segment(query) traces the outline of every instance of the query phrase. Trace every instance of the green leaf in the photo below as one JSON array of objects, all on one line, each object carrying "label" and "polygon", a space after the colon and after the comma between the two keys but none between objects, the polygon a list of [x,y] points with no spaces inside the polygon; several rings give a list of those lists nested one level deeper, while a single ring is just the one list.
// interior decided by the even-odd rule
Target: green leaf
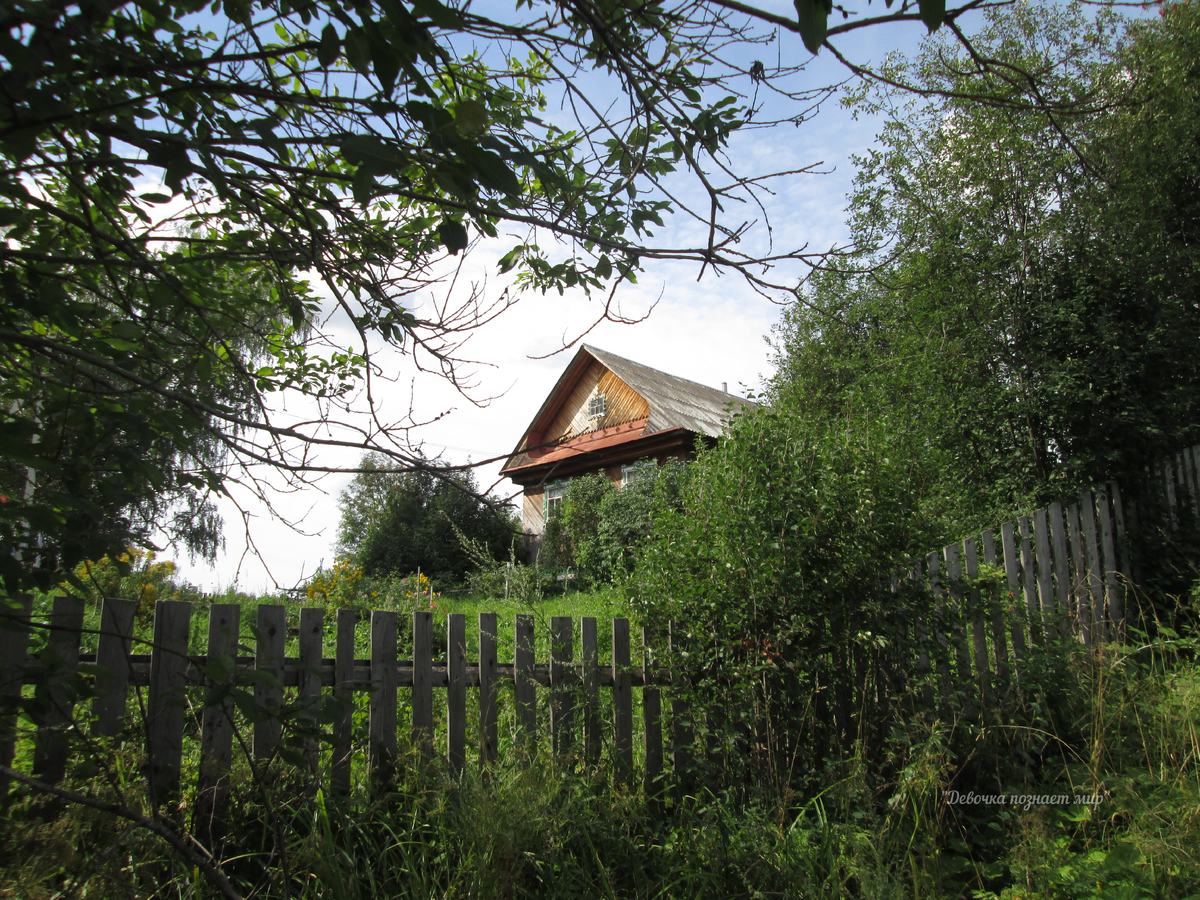
[{"label": "green leaf", "polygon": [[463,20],[456,11],[435,0],[413,0],[413,9],[417,14],[425,16],[438,26],[449,30],[455,30],[463,27]]},{"label": "green leaf", "polygon": [[322,31],[320,42],[317,52],[317,59],[322,68],[330,68],[339,57],[341,50],[341,42],[337,31],[333,23],[328,23]]},{"label": "green leaf", "polygon": [[946,0],[918,0],[920,12],[922,20],[927,27],[930,33],[936,31],[941,25],[946,12]]},{"label": "green leaf", "polygon": [[387,167],[381,168],[377,165],[372,166],[372,171],[394,171],[395,167],[403,166],[409,164],[409,159],[396,145],[372,135],[360,134],[347,137],[340,145],[341,152],[348,161],[359,164],[383,163]]},{"label": "green leaf", "polygon": [[824,42],[827,34],[827,18],[832,9],[832,0],[793,0],[797,13],[797,20],[800,32],[804,45],[811,53],[816,54]]},{"label": "green leaf", "polygon": [[486,106],[477,100],[467,99],[457,104],[454,111],[458,133],[464,137],[469,137],[486,129],[488,118]]},{"label": "green leaf", "polygon": [[397,32],[391,28],[377,27],[368,30],[368,45],[375,75],[380,84],[384,94],[391,95],[400,71],[403,50],[388,39],[397,36]]},{"label": "green leaf", "polygon": [[442,243],[451,254],[455,255],[461,250],[465,250],[468,245],[468,234],[462,223],[452,219],[445,219],[438,225],[438,234]]},{"label": "green leaf", "polygon": [[488,151],[482,151],[472,155],[471,159],[479,181],[484,187],[511,195],[519,194],[521,188],[520,183],[515,174],[498,154]]}]

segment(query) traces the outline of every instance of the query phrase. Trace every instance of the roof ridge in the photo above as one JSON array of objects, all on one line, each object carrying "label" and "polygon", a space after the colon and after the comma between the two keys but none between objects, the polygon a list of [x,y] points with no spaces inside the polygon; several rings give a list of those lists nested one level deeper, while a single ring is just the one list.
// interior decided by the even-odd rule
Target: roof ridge
[{"label": "roof ridge", "polygon": [[[719,394],[724,394],[743,402],[753,402],[715,387],[662,370],[594,346],[585,343],[580,346],[593,355],[600,354],[629,364],[640,369],[655,373],[674,380],[701,387]],[[603,363],[604,359],[596,358]]]}]

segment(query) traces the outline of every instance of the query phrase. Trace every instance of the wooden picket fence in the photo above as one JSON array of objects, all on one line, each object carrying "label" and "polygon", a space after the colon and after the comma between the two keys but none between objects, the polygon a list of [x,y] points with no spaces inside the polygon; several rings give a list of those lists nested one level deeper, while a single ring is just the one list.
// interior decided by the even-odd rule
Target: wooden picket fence
[{"label": "wooden picket fence", "polygon": [[[166,798],[181,788],[188,701],[231,677],[254,692],[255,707],[274,714],[258,717],[249,728],[252,759],[261,764],[275,757],[289,715],[297,722],[314,719],[324,691],[341,701],[332,732],[333,748],[323,762],[314,742],[305,747],[314,772],[324,772],[333,795],[349,793],[353,752],[352,694],[368,694],[366,760],[371,781],[379,785],[390,779],[397,761],[398,691],[409,690],[411,742],[427,758],[434,755],[434,689],[445,689],[446,759],[450,772],[461,772],[467,760],[468,716],[476,716],[479,763],[485,766],[497,760],[499,690],[513,692],[516,743],[531,753],[537,742],[537,690],[548,690],[550,748],[556,756],[574,752],[595,763],[608,739],[615,778],[628,782],[633,776],[633,687],[640,687],[645,781],[652,788],[662,778],[663,750],[660,686],[670,681],[670,672],[651,663],[652,636],[644,631],[641,666],[632,666],[629,619],[613,618],[610,661],[602,665],[595,617],[579,619],[581,658],[574,659],[574,619],[551,617],[549,661],[535,662],[534,616],[517,614],[513,623],[513,661],[496,659],[498,618],[493,612],[478,615],[478,660],[466,659],[466,616],[448,614],[446,658],[434,661],[432,612],[413,612],[411,659],[398,658],[398,612],[374,610],[369,614],[369,659],[353,657],[358,616],[350,609],[335,610],[334,657],[323,657],[327,611],[305,607],[299,613],[298,656],[286,656],[287,624],[285,607],[261,604],[255,611],[255,655],[237,657],[242,610],[238,604],[213,604],[209,609],[206,654],[189,654],[192,604],[178,601],[156,602],[149,653],[137,653],[134,638],[135,601],[104,599],[98,631],[84,631],[85,600],[59,595],[46,622],[48,652],[29,656],[31,597],[18,596],[20,610],[0,632],[0,689],[14,695],[29,681],[49,684],[54,703],[37,724],[32,775],[52,785],[63,778],[70,750],[69,726],[81,735],[144,738],[147,781],[155,799]],[[207,812],[218,812],[233,759],[235,716],[232,698],[199,709],[198,800]],[[76,673],[95,679],[90,714],[78,708],[69,686]],[[145,688],[145,728],[129,728],[130,689]],[[0,733],[0,765],[11,766],[16,732],[11,719]],[[611,690],[612,723],[600,723],[600,690]],[[468,709],[468,688],[477,688],[474,708]],[[84,642],[94,638],[94,652],[85,652]]]},{"label": "wooden picket fence", "polygon": [[[838,699],[835,714],[844,747],[859,741],[881,740],[899,698],[920,706],[973,715],[988,711],[1003,694],[1017,687],[1025,664],[1035,649],[1063,639],[1086,647],[1125,639],[1127,605],[1137,586],[1138,568],[1130,538],[1137,526],[1138,504],[1124,499],[1117,483],[1081,492],[1075,502],[1054,504],[931,553],[913,567],[892,576],[892,591],[899,594],[905,583],[929,600],[915,605],[926,612],[915,617],[893,616],[886,626],[887,646],[868,648],[846,646],[836,651],[844,682],[854,687]],[[1175,532],[1187,522],[1200,527],[1200,446],[1195,446],[1148,470],[1139,499],[1148,515],[1141,526]],[[1001,583],[980,578],[982,563],[989,566]]]},{"label": "wooden picket fence", "polygon": [[[512,625],[513,660],[497,660],[498,616],[478,615],[478,659],[466,659],[466,617],[449,614],[445,658],[433,660],[433,613],[413,612],[410,659],[399,658],[397,612],[375,610],[369,614],[369,657],[355,658],[355,633],[361,623],[352,609],[334,611],[333,658],[323,656],[328,611],[309,607],[300,612],[296,656],[286,656],[288,625],[284,606],[259,605],[254,613],[254,655],[238,656],[242,609],[237,604],[214,604],[208,609],[207,645],[198,656],[189,645],[193,607],[182,601],[157,602],[149,645],[134,640],[135,602],[104,599],[98,630],[84,631],[85,600],[59,596],[47,621],[31,623],[31,599],[21,595],[0,629],[0,691],[16,696],[29,681],[43,685],[49,702],[35,727],[32,775],[50,785],[63,778],[73,743],[96,736],[144,742],[145,773],[154,799],[177,793],[186,778],[197,785],[200,809],[219,814],[234,756],[236,714],[232,698],[205,707],[198,698],[229,679],[253,691],[255,708],[268,712],[249,725],[251,759],[261,764],[277,757],[286,721],[313,722],[324,695],[340,701],[328,752],[309,741],[305,747],[306,762],[334,796],[348,794],[356,744],[352,730],[353,696],[367,694],[368,718],[364,760],[369,783],[386,784],[398,765],[399,691],[409,691],[411,745],[426,759],[435,756],[434,690],[445,690],[445,759],[450,773],[460,773],[468,761],[468,718],[475,717],[480,766],[497,760],[500,690],[511,691],[514,744],[531,754],[538,743],[538,691],[548,692],[549,749],[557,756],[575,751],[583,762],[597,762],[606,743],[615,778],[629,783],[634,777],[634,687],[640,689],[643,778],[654,791],[664,777],[664,744],[678,772],[687,770],[693,739],[684,690],[670,695],[670,728],[664,742],[663,690],[672,687],[672,671],[655,663],[655,637],[643,630],[640,666],[632,665],[629,619],[613,619],[609,661],[601,664],[596,618],[579,619],[580,658],[575,659],[575,621],[568,616],[550,619],[549,659],[535,662],[534,617],[517,614]],[[1123,638],[1128,592],[1136,574],[1128,537],[1136,512],[1115,483],[1081,493],[1075,503],[1056,503],[928,555],[920,564],[892,578],[895,593],[906,579],[933,595],[916,618],[895,622],[886,645],[869,650],[849,645],[838,651],[843,684],[858,686],[837,701],[840,732],[850,739],[882,727],[902,696],[931,707],[968,696],[967,711],[985,709],[990,699],[1013,683],[1033,648],[1060,639],[1086,646]],[[1200,523],[1200,446],[1182,452],[1152,473],[1169,529],[1187,517]],[[0,720],[0,765],[11,766],[17,737],[16,720]],[[198,771],[183,773],[186,734],[199,738]],[[999,588],[979,590],[981,563],[1003,572]],[[77,675],[93,680],[90,710],[75,700]],[[47,629],[47,650],[30,656],[29,637],[38,628]],[[611,691],[612,722],[600,722],[600,691]],[[666,656],[680,639],[673,624],[660,648]],[[137,717],[128,715],[133,691],[142,703]],[[686,687],[687,673],[679,672],[675,684]],[[0,797],[9,789],[0,773]]]}]

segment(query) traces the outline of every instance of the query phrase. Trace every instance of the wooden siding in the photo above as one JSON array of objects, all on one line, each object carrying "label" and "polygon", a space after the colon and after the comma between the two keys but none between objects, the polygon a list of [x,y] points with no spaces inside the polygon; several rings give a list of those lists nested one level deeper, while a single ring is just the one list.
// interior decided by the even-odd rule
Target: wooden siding
[{"label": "wooden siding", "polygon": [[543,508],[543,497],[544,491],[541,486],[529,486],[524,491],[522,511],[522,523],[523,531],[527,533],[540,534],[544,531]]},{"label": "wooden siding", "polygon": [[[573,437],[587,432],[623,424],[648,417],[648,402],[598,361],[592,361],[576,383],[545,431],[542,440],[551,441]],[[588,401],[595,393],[604,393],[606,401],[606,412],[603,417],[588,418]]]}]

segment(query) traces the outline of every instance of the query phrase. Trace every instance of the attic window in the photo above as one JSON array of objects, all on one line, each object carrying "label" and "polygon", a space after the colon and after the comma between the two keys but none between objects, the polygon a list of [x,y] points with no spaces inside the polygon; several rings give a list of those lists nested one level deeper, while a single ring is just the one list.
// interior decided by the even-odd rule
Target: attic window
[{"label": "attic window", "polygon": [[589,398],[588,409],[588,418],[593,419],[603,417],[606,411],[606,397],[604,393],[599,393]]}]

